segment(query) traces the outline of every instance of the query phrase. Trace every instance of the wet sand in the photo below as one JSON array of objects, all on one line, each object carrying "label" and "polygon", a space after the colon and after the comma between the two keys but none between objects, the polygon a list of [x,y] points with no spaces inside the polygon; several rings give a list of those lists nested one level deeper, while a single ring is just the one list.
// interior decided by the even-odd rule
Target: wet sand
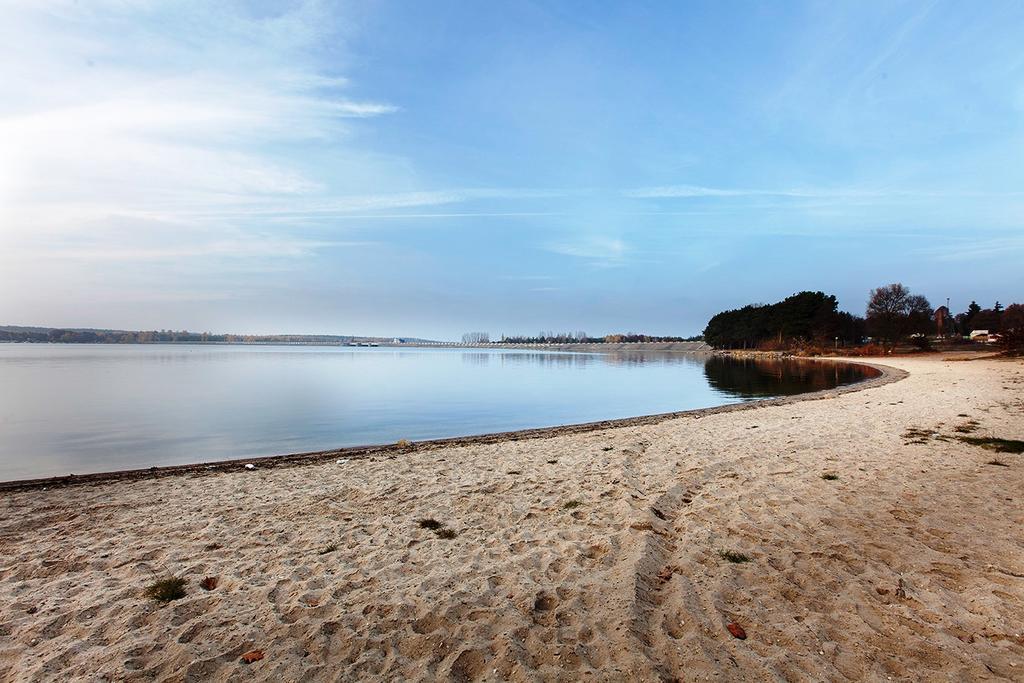
[{"label": "wet sand", "polygon": [[[818,400],[782,401],[752,409],[712,411],[591,428],[333,457],[125,480],[7,491],[0,494],[0,680],[888,680],[1024,680],[1024,455],[994,452],[959,440],[964,435],[1024,439],[1024,362],[995,360],[951,361],[932,357],[885,359],[908,376]],[[141,594],[148,582],[169,574],[187,578],[186,597],[161,606]],[[428,517],[455,533],[450,539],[417,524]],[[199,587],[204,576],[219,579],[213,591]],[[246,664],[241,655],[254,649],[264,658]],[[728,624],[742,625],[746,640],[730,634]]]}]

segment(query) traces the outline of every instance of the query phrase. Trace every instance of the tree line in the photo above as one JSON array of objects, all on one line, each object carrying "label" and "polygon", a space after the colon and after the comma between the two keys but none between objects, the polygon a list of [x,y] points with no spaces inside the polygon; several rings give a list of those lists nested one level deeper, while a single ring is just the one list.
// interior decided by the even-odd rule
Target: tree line
[{"label": "tree line", "polygon": [[535,336],[518,335],[514,336],[501,335],[501,343],[535,344],[568,343],[625,343],[648,342],[671,342],[692,341],[696,338],[686,338],[675,336],[661,336],[633,333],[635,332],[609,334],[599,337],[590,336],[581,330],[577,332],[542,332]]},{"label": "tree line", "polygon": [[983,309],[973,300],[965,312],[953,316],[944,305],[935,310],[925,296],[913,293],[900,282],[870,290],[864,317],[838,310],[837,297],[818,291],[802,291],[774,304],[751,304],[739,309],[720,312],[710,319],[703,334],[705,342],[718,349],[784,349],[805,344],[832,345],[860,345],[870,339],[879,343],[888,351],[899,342],[910,342],[921,348],[928,347],[930,337],[968,336],[972,331],[983,330],[998,337],[1002,345],[1011,349],[1021,349],[1024,336],[1024,305],[1012,304],[1004,308],[998,302],[990,309]]},{"label": "tree line", "polygon": [[721,312],[711,318],[704,331],[704,340],[711,346],[724,349],[761,348],[771,345],[781,347],[793,341],[841,341],[845,344],[858,343],[865,337],[866,319],[838,310],[837,297],[818,291],[802,291],[774,304],[751,304],[738,309]]}]

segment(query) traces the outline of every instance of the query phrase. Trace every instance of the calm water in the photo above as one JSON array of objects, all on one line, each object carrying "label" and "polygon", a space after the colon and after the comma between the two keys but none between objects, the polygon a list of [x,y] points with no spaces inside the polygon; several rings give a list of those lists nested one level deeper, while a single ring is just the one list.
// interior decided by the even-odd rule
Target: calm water
[{"label": "calm water", "polygon": [[852,368],[811,363],[738,361],[677,354],[635,353],[612,355],[503,350],[253,346],[0,344],[0,480],[113,470],[325,449],[344,446],[466,435],[684,410],[832,387],[863,378]]}]

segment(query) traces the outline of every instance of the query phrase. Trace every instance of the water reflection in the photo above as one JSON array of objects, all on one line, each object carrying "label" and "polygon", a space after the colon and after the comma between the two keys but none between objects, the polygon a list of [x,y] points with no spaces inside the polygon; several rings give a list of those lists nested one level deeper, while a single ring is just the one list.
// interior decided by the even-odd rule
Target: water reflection
[{"label": "water reflection", "polygon": [[695,367],[702,366],[709,355],[672,352],[644,351],[623,351],[608,354],[603,357],[606,363],[613,365],[628,366],[637,366],[654,364],[659,365],[687,365]]},{"label": "water reflection", "polygon": [[704,374],[711,386],[728,395],[748,399],[789,395],[829,389],[879,375],[879,371],[863,365],[792,359],[742,359],[730,357],[711,356],[704,362]]},{"label": "water reflection", "polygon": [[586,367],[602,361],[603,356],[597,354],[562,352],[516,352],[503,353],[499,355],[502,365],[515,366],[528,366],[576,368]]}]

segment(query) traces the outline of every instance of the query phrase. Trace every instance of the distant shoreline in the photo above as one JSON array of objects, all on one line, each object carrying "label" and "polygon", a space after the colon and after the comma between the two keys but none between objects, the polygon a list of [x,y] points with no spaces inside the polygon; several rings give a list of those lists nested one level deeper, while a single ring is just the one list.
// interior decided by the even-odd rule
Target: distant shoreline
[{"label": "distant shoreline", "polygon": [[172,341],[85,342],[8,340],[0,339],[0,343],[17,344],[77,346],[82,345],[114,346],[190,345],[211,346],[315,346],[423,348],[488,349],[530,349],[568,351],[597,351],[642,350],[684,352],[704,352],[713,350],[704,342],[597,342],[575,343],[522,343],[496,342],[484,344],[477,343],[416,341],[406,342],[384,341],[203,341],[190,340]]}]

